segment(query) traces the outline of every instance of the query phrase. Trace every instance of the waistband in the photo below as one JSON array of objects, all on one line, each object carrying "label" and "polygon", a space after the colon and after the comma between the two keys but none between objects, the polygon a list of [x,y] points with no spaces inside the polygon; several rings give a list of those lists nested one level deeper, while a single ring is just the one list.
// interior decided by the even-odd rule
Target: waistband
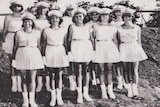
[{"label": "waistband", "polygon": [[88,41],[90,39],[73,39],[73,41]]},{"label": "waistband", "polygon": [[125,43],[128,44],[136,43],[136,41],[123,41],[120,43],[125,44]]},{"label": "waistband", "polygon": [[7,33],[16,33],[16,31],[7,31]]},{"label": "waistband", "polygon": [[97,42],[104,41],[113,41],[111,40],[103,39],[105,40],[96,40]]},{"label": "waistband", "polygon": [[37,48],[37,46],[18,46],[19,48],[23,48],[27,47],[32,48]]},{"label": "waistband", "polygon": [[63,46],[63,44],[46,44],[49,46]]}]

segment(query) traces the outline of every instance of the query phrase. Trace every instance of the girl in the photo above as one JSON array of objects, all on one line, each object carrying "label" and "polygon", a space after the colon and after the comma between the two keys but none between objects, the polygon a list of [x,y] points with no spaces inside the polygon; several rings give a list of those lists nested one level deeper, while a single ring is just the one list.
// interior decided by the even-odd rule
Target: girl
[{"label": "girl", "polygon": [[[71,5],[67,6],[66,10],[63,15],[63,20],[62,27],[65,28],[66,28],[66,33],[67,35],[68,28],[70,24],[73,24],[72,20],[73,14],[74,6],[70,4]],[[72,64],[71,63],[73,62],[70,62],[70,64],[69,68],[67,68],[68,73],[69,77],[68,75],[69,81],[69,87],[71,91],[75,91],[76,89],[76,87],[74,77],[74,72],[72,68]]]},{"label": "girl", "polygon": [[[141,30],[139,26],[133,24],[132,22],[133,10],[132,10],[128,8],[123,12],[123,16],[124,24],[119,27],[118,32],[119,43],[120,57],[120,61],[124,62],[123,63],[124,77],[126,84],[126,86],[125,86],[128,92],[127,96],[130,97],[136,96],[140,95],[138,93],[137,87],[138,83],[138,69],[139,61],[141,61],[147,59],[147,57],[141,45]],[[129,74],[129,70],[131,70],[132,75],[132,82],[134,83],[131,83]],[[132,65],[132,69],[128,69],[130,68],[126,65],[129,63]]]},{"label": "girl", "polygon": [[[116,27],[118,28],[120,26],[124,23],[122,19],[122,12],[124,11],[125,7],[121,5],[115,5],[113,8],[113,13],[115,17],[115,20],[112,21],[111,24]],[[123,84],[125,84],[124,80],[123,82],[122,73],[122,67],[121,63],[116,63],[114,66],[115,70],[117,74],[117,78],[118,82],[117,89],[118,89],[122,90],[123,86]]]},{"label": "girl", "polygon": [[[49,8],[49,4],[47,2],[41,1],[42,2],[38,2],[36,5],[37,9],[37,19],[35,21],[35,28],[41,31],[41,33],[43,29],[47,27],[49,27],[50,24],[49,23],[47,19],[46,14],[47,13]],[[38,79],[37,84],[36,92],[40,92],[43,86],[42,80],[42,76],[45,75],[47,76],[45,76],[46,82],[46,84],[45,84],[47,91],[50,91],[50,84],[49,75],[46,73],[49,71],[46,71],[44,75],[43,71],[44,72],[43,70],[38,70],[37,75],[37,81]]]},{"label": "girl", "polygon": [[[22,81],[22,86],[23,90],[22,94],[23,98],[23,102],[22,107],[29,107],[29,105],[30,102],[31,107],[38,107],[36,103],[35,102],[35,89],[36,83],[35,85],[36,74],[38,69],[43,69],[44,67],[41,54],[39,49],[40,45],[40,31],[34,29],[34,20],[36,19],[35,16],[30,13],[25,13],[22,18],[23,22],[22,27],[23,25],[23,29],[16,32],[14,40],[13,55],[13,59],[17,60],[16,61],[16,69],[19,70],[20,70]],[[28,94],[29,92],[29,96],[28,98]],[[29,103],[28,104],[28,99],[29,101]]]},{"label": "girl", "polygon": [[[77,103],[83,103],[83,97],[88,101],[93,101],[91,97],[90,97],[88,93],[89,85],[89,72],[87,72],[87,68],[90,61],[91,61],[93,52],[93,48],[91,40],[91,35],[90,29],[91,29],[89,25],[84,25],[83,20],[85,16],[86,12],[85,10],[81,8],[77,8],[74,12],[73,19],[73,23],[75,24],[71,24],[69,27],[68,34],[68,39],[67,37],[68,43],[68,50],[71,56],[72,56],[72,60],[76,77],[77,87],[78,85],[77,89],[78,95],[77,99]],[[83,87],[83,96],[82,93],[82,85]],[[83,86],[82,83],[82,77],[83,79]]]},{"label": "girl", "polygon": [[23,10],[23,6],[22,2],[21,2],[18,0],[13,0],[9,3],[11,4],[10,9],[11,9],[13,13],[10,15],[6,16],[4,21],[3,36],[2,34],[3,38],[3,48],[8,55],[9,55],[10,63],[11,76],[12,82],[12,86],[11,88],[12,92],[16,92],[17,91],[21,92],[22,91],[21,84],[21,78],[18,72],[16,72],[16,71],[11,65],[12,60],[11,60],[12,58],[11,57],[13,49],[13,39],[16,31],[20,29],[21,29],[22,25],[21,13]]},{"label": "girl", "polygon": [[[99,10],[101,10],[97,7],[91,7],[88,12],[90,16],[90,21],[87,23],[90,24],[90,25],[93,29],[93,26],[99,23]],[[99,77],[97,72],[97,76],[96,74],[97,71],[98,73],[97,66],[97,64],[92,62],[91,64],[90,62],[90,68],[92,75],[91,74],[92,80],[92,85],[95,85],[99,83],[99,81],[98,77]],[[97,80],[96,78],[97,77]]]},{"label": "girl", "polygon": [[62,90],[62,75],[64,68],[69,66],[69,62],[68,57],[67,57],[65,48],[64,43],[64,38],[66,33],[66,29],[60,27],[60,25],[62,22],[62,14],[60,10],[51,10],[48,14],[49,18],[48,19],[51,25],[50,27],[44,29],[42,33],[42,41],[41,39],[42,47],[42,54],[45,60],[46,64],[45,64],[48,68],[50,73],[52,77],[51,84],[51,97],[50,106],[54,106],[56,103],[56,99],[58,105],[63,105],[62,94],[61,96]]},{"label": "girl", "polygon": [[107,99],[108,97],[106,92],[106,88],[104,80],[104,76],[106,72],[105,66],[107,66],[107,77],[106,77],[108,81],[108,94],[111,99],[115,99],[116,97],[113,92],[112,74],[112,63],[120,62],[119,61],[119,53],[118,49],[116,45],[117,41],[116,36],[116,32],[117,32],[116,28],[109,23],[108,24],[109,18],[109,17],[111,10],[107,8],[102,8],[100,14],[100,23],[94,26],[93,33],[93,34],[95,38],[95,60],[92,62],[98,63],[98,64],[100,68],[100,81],[102,94],[102,98]]}]

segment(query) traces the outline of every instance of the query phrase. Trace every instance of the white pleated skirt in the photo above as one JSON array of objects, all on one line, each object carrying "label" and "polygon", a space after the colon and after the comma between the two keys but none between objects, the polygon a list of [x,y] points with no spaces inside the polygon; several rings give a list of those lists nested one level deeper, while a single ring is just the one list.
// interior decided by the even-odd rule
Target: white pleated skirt
[{"label": "white pleated skirt", "polygon": [[67,54],[66,56],[66,52],[65,49],[63,45],[55,46],[53,46],[47,45],[46,50],[46,55],[45,53],[46,57],[46,66],[49,67],[57,68],[68,67],[69,65],[69,60]]},{"label": "white pleated skirt", "polygon": [[44,64],[43,63],[41,54],[38,48],[36,47],[22,47],[18,48],[18,49],[16,53],[16,59],[15,57],[16,63],[16,69],[21,70],[33,70],[42,69],[44,68]]},{"label": "white pleated skirt", "polygon": [[90,40],[73,40],[71,44],[71,52],[73,59],[72,57],[72,62],[81,62],[79,63],[86,62],[90,62],[92,60],[93,54],[93,46]]},{"label": "white pleated skirt", "polygon": [[93,62],[98,63],[115,63],[120,61],[119,56],[119,52],[117,47],[113,41],[97,41],[96,44],[95,59],[94,57]]},{"label": "white pleated skirt", "polygon": [[5,38],[5,43],[4,43],[2,48],[4,49],[5,53],[10,54],[12,54],[13,50],[14,38],[15,33],[7,33],[6,37]]},{"label": "white pleated skirt", "polygon": [[120,60],[123,62],[135,62],[144,60],[148,58],[141,45],[140,45],[136,42],[132,42],[134,43],[121,43],[120,46]]}]

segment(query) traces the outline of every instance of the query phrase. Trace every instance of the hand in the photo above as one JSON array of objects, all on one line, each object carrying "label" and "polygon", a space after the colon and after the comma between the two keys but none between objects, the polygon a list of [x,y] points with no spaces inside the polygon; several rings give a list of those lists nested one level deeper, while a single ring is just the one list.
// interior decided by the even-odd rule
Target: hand
[{"label": "hand", "polygon": [[42,60],[44,65],[46,65],[47,61],[46,63],[46,57],[44,56],[43,55]]},{"label": "hand", "polygon": [[14,60],[12,60],[12,67],[16,68],[16,61]]}]

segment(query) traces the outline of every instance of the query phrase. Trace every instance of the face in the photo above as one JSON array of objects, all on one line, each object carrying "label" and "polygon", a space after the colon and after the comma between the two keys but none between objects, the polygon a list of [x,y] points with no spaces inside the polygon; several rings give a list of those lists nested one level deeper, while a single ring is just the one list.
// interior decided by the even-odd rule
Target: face
[{"label": "face", "polygon": [[132,16],[128,14],[129,15],[124,15],[123,18],[124,22],[127,22],[132,21]]},{"label": "face", "polygon": [[22,8],[21,5],[17,4],[15,4],[13,10],[13,12],[21,12]]},{"label": "face", "polygon": [[73,16],[72,11],[74,10],[69,9],[71,10],[67,10],[67,12],[68,16],[72,17]]},{"label": "face", "polygon": [[40,7],[39,10],[41,15],[45,15],[48,10],[48,9],[44,7]]},{"label": "face", "polygon": [[108,22],[109,18],[109,14],[101,14],[101,22]]},{"label": "face", "polygon": [[78,23],[83,23],[84,16],[85,15],[81,13],[77,13],[74,17],[75,18],[75,22]]},{"label": "face", "polygon": [[60,18],[57,16],[53,15],[52,17],[51,15],[51,24],[59,24]]},{"label": "face", "polygon": [[33,23],[34,22],[30,19],[25,19],[24,18],[23,23],[24,28],[27,28],[32,27]]},{"label": "face", "polygon": [[115,11],[114,12],[116,17],[121,17],[122,15],[121,11],[119,10]]},{"label": "face", "polygon": [[90,14],[91,16],[92,21],[97,22],[99,17],[99,13],[95,12],[93,12]]}]

